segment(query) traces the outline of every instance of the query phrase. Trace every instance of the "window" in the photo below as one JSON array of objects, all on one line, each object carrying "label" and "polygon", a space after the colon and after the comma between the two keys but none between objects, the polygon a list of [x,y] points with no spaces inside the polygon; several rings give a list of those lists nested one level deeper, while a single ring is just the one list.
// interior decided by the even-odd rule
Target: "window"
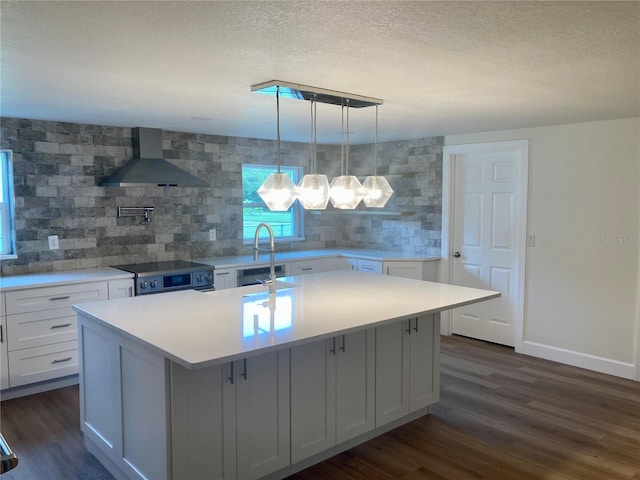
[{"label": "window", "polygon": [[0,150],[0,191],[1,195],[0,202],[0,255],[15,255],[14,205],[13,179],[12,162],[12,152],[9,150]]},{"label": "window", "polygon": [[[303,230],[301,208],[296,201],[286,212],[278,212],[270,211],[257,193],[258,189],[270,173],[274,173],[278,170],[273,166],[254,165],[242,165],[243,200],[243,239],[248,240],[253,240],[256,227],[262,222],[268,223],[272,228],[276,239],[300,239],[303,235]],[[281,166],[280,171],[289,175],[297,185],[301,171],[301,167],[293,167]],[[260,237],[266,236],[266,231],[262,230]]]}]

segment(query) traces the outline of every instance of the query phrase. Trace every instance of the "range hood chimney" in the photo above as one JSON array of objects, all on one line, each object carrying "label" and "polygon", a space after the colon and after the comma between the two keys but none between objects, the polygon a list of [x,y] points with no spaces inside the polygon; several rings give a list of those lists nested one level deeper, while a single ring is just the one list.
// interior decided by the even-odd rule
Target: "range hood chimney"
[{"label": "range hood chimney", "polygon": [[152,128],[138,127],[132,129],[133,158],[120,168],[100,182],[99,186],[108,186],[131,187],[135,186],[188,187],[209,187],[208,183],[194,176],[163,158],[162,143],[162,130]]}]

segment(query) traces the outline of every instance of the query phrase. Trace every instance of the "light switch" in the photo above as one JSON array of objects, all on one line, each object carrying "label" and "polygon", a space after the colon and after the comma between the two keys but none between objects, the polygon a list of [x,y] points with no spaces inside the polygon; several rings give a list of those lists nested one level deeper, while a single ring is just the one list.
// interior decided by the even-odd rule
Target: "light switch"
[{"label": "light switch", "polygon": [[528,234],[527,237],[527,246],[532,247],[536,246],[535,245],[535,234]]},{"label": "light switch", "polygon": [[210,241],[215,241],[217,237],[216,229],[210,229],[209,232],[209,237]]}]

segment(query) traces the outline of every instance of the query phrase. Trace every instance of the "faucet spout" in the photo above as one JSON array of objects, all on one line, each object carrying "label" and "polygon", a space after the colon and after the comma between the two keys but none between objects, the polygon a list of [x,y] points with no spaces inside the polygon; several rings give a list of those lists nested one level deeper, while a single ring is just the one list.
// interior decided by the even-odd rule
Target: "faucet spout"
[{"label": "faucet spout", "polygon": [[257,261],[259,253],[262,249],[259,248],[259,234],[262,228],[266,228],[270,241],[269,249],[270,257],[270,272],[268,281],[266,282],[269,286],[269,293],[275,293],[276,289],[275,260],[275,240],[273,230],[268,224],[263,222],[257,226],[254,237],[254,261]]}]

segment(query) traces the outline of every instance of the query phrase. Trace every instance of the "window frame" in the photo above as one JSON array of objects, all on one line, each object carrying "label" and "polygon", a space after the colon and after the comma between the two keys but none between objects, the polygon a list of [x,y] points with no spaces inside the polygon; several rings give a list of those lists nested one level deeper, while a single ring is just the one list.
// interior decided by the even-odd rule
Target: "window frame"
[{"label": "window frame", "polygon": [[0,251],[0,259],[13,259],[17,258],[16,245],[15,218],[15,197],[13,167],[13,152],[10,150],[2,149],[0,152]]},{"label": "window frame", "polygon": [[[272,173],[277,173],[277,167],[273,165],[254,164],[244,163],[241,171],[242,175],[242,222],[243,244],[252,244],[254,239],[254,232],[245,237],[245,208],[260,208],[268,210],[265,204],[261,199],[259,202],[245,202],[244,188],[245,174],[245,169],[261,170],[266,174],[265,177]],[[293,231],[291,236],[286,236],[278,235],[278,229],[274,227],[268,219],[263,220],[271,226],[274,232],[275,242],[291,242],[304,240],[304,214],[299,202],[295,201],[288,211],[292,216],[291,226]],[[296,185],[304,172],[303,167],[292,165],[280,165],[280,172],[289,174]],[[260,238],[266,238],[267,233],[264,229],[260,234]]]}]

